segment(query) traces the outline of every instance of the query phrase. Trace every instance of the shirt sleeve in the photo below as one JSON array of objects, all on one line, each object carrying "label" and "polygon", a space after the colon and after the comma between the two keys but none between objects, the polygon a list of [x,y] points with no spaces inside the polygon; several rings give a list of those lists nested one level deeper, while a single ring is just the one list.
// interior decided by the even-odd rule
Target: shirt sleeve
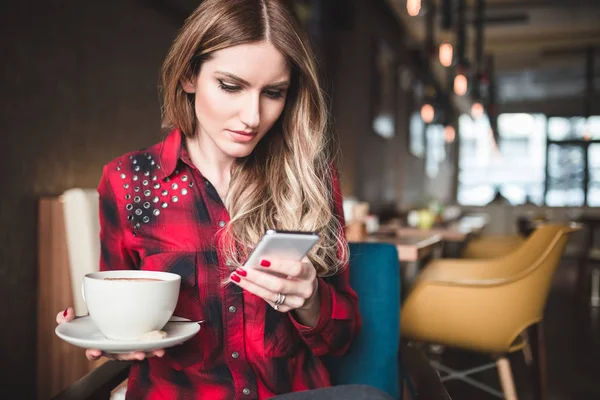
[{"label": "shirt sleeve", "polygon": [[[349,266],[345,265],[341,272],[331,277],[319,278],[318,288],[320,299],[320,314],[316,325],[312,328],[301,324],[289,313],[291,319],[306,342],[317,356],[328,355],[343,355],[349,348],[354,338],[360,329],[361,323],[358,304],[358,297],[350,285],[349,276]],[[343,214],[341,191],[337,171],[332,167],[332,182],[334,206],[334,213],[340,222],[341,230],[340,234],[345,239],[345,222]]]},{"label": "shirt sleeve", "polygon": [[128,249],[125,244],[125,229],[124,216],[119,208],[110,179],[109,170],[105,165],[103,172],[102,177],[98,186],[99,202],[100,239],[101,243],[100,268],[101,271],[134,269],[134,262]]}]

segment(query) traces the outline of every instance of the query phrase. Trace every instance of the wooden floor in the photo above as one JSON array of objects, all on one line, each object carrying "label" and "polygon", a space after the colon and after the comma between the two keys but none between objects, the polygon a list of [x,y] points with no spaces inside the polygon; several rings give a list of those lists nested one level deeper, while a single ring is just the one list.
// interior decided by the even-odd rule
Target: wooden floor
[{"label": "wooden floor", "polygon": [[[576,270],[572,263],[564,262],[558,269],[548,301],[545,316],[545,332],[547,347],[548,392],[550,400],[600,400],[600,308],[595,309],[577,301],[574,293]],[[479,355],[457,350],[445,349],[441,357],[443,364],[459,370],[467,369],[490,362],[490,359]],[[533,400],[533,395],[522,352],[509,356],[518,393],[519,400]],[[498,398],[458,381],[445,382],[445,387],[453,400],[490,400]],[[501,391],[496,370],[492,369],[472,376]]]}]

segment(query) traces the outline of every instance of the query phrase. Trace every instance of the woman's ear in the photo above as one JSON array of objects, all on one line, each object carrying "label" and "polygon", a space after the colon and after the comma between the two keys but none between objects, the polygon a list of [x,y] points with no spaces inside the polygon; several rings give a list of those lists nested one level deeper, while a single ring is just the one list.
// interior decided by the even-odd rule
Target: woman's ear
[{"label": "woman's ear", "polygon": [[185,77],[180,80],[181,85],[183,89],[186,93],[191,94],[196,92],[196,82],[197,78],[195,77],[191,78],[187,77]]}]

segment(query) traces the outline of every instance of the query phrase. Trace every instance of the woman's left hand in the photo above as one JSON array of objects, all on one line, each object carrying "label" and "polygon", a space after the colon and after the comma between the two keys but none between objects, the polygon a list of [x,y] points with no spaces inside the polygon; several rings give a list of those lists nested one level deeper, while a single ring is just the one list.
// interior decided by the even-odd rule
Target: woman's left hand
[{"label": "woman's left hand", "polygon": [[281,312],[286,312],[297,310],[301,312],[314,310],[318,302],[318,283],[316,271],[314,267],[306,257],[301,262],[276,259],[262,260],[259,266],[248,268],[239,268],[229,276],[234,283],[268,302],[272,307]]}]

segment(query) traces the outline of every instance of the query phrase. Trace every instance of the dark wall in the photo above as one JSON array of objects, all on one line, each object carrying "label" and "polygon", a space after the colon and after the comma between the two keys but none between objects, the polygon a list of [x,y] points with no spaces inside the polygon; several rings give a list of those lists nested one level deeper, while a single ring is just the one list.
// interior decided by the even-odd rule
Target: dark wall
[{"label": "dark wall", "polygon": [[0,13],[0,138],[3,191],[0,201],[0,301],[5,328],[0,331],[0,353],[5,367],[0,375],[0,398],[7,398],[2,393],[18,385],[21,399],[33,398],[35,369],[37,244],[37,199],[43,195],[60,193],[71,187],[96,187],[103,164],[124,152],[149,145],[161,139],[157,84],[160,64],[176,32],[176,27],[171,20],[146,7],[143,2],[116,0],[90,1],[48,0],[44,1],[14,1],[2,6]]}]

